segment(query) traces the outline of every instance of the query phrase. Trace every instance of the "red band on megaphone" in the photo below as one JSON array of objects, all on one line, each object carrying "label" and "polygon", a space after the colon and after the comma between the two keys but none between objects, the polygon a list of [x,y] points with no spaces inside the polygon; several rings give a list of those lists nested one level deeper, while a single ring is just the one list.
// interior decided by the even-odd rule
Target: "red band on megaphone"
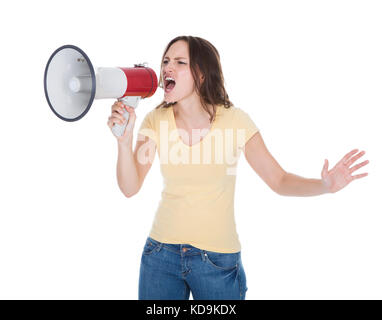
[{"label": "red band on megaphone", "polygon": [[126,91],[122,97],[129,96],[140,96],[143,98],[147,98],[152,96],[156,91],[158,84],[157,76],[153,69],[146,67],[137,67],[129,68],[119,67],[125,73],[127,81],[127,87]]}]

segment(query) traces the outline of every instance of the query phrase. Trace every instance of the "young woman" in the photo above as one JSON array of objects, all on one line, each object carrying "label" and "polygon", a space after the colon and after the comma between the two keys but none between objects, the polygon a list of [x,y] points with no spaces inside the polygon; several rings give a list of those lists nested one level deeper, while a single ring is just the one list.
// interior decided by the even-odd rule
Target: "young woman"
[{"label": "young woman", "polygon": [[232,104],[224,87],[224,80],[218,51],[211,43],[199,37],[182,36],[174,39],[168,44],[163,55],[159,85],[165,90],[163,102],[146,115],[138,131],[138,139],[133,153],[132,149],[134,124],[136,119],[134,109],[117,102],[113,104],[108,123],[110,129],[116,123],[124,123],[123,108],[129,110],[130,116],[124,135],[118,138],[117,178],[119,186],[124,195],[131,197],[139,191],[154,159],[157,150],[164,182],[164,186],[150,234],[147,238],[142,252],[139,282],[139,299],[188,299],[191,291],[194,300],[207,299],[245,299],[247,289],[245,272],[241,258],[241,247],[234,220],[234,198],[237,161],[242,150],[250,165],[272,190],[283,195],[309,196],[338,191],[351,181],[350,173],[359,167],[348,168],[362,153],[351,159],[354,150],[345,156],[333,170],[328,171],[326,160],[322,173],[322,180],[305,179],[284,171],[266,148],[258,128],[246,112]]}]

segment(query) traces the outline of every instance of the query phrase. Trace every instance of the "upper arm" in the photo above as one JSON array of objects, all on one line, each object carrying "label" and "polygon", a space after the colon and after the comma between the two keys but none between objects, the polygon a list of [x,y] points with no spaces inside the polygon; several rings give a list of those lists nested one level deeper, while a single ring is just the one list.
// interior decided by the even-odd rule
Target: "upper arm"
[{"label": "upper arm", "polygon": [[262,179],[273,191],[277,192],[279,186],[283,177],[286,172],[284,170],[278,163],[270,153],[266,147],[261,135],[259,131],[249,139],[245,145],[244,152],[246,158],[249,164],[254,170]]},{"label": "upper arm", "polygon": [[155,141],[147,136],[138,133],[138,138],[135,146],[134,153],[134,158],[136,166],[139,179],[139,187],[138,192],[141,187],[146,176],[151,167],[155,157],[156,151],[156,145]]}]

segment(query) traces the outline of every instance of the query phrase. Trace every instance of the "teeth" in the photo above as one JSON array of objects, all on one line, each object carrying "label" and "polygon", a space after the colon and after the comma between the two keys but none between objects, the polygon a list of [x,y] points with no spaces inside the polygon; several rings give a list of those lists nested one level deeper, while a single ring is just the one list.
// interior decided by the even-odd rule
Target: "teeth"
[{"label": "teeth", "polygon": [[175,79],[174,79],[170,77],[166,77],[165,80],[171,80],[175,82]]}]

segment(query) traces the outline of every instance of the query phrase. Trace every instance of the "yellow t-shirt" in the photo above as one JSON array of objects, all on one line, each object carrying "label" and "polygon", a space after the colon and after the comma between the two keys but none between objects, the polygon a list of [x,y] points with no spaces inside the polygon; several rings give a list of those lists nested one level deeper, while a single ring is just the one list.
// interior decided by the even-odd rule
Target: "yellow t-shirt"
[{"label": "yellow t-shirt", "polygon": [[184,143],[180,137],[184,135],[184,141],[188,141],[186,132],[182,129],[177,129],[173,110],[173,106],[154,109],[147,113],[137,133],[148,136],[156,142],[157,149],[163,181],[162,196],[157,209],[149,237],[161,242],[176,244],[190,244],[203,250],[225,253],[234,253],[241,250],[241,246],[237,232],[234,214],[234,198],[237,162],[246,142],[259,130],[246,112],[234,106],[229,108],[219,105],[216,109],[216,117],[206,135],[202,132],[202,140],[190,146]]}]

